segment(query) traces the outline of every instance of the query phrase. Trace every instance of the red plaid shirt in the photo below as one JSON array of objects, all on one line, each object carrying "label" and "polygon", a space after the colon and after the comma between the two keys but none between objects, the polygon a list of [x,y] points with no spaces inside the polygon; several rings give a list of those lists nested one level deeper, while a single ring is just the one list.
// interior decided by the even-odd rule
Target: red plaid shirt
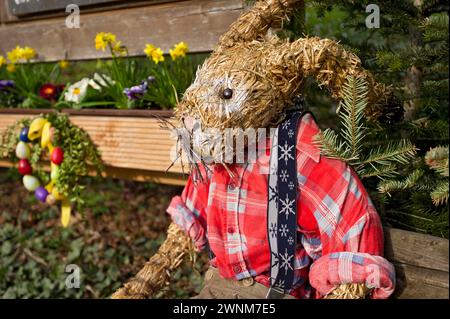
[{"label": "red plaid shirt", "polygon": [[[319,132],[319,128],[310,115],[305,115],[301,121],[297,138],[297,173],[299,193],[298,208],[298,242],[295,259],[294,289],[290,293],[299,298],[320,297],[328,293],[337,285],[343,283],[364,283],[373,289],[372,298],[384,298],[390,295],[394,289],[395,275],[392,265],[382,257],[383,251],[383,235],[379,217],[363,185],[352,169],[343,162],[321,156],[320,151],[313,143],[313,137]],[[203,249],[207,241],[215,256],[211,261],[211,265],[217,267],[223,277],[239,280],[251,276],[258,282],[269,287],[270,265],[270,253],[267,235],[267,191],[270,142],[268,138],[266,145],[266,152],[253,163],[231,165],[234,178],[220,165],[214,165],[207,181],[194,184],[190,177],[181,196],[174,197],[167,211],[175,222],[192,237],[198,249]]]}]

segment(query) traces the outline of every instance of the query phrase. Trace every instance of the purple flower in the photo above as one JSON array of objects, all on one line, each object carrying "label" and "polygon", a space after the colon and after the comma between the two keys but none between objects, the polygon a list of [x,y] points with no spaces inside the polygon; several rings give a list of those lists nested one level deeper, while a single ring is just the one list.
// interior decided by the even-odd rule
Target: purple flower
[{"label": "purple flower", "polygon": [[5,91],[9,90],[9,89],[14,87],[14,81],[10,80],[0,80],[0,91]]},{"label": "purple flower", "polygon": [[140,85],[133,86],[130,88],[125,88],[123,92],[127,96],[129,100],[137,100],[143,98],[143,97],[146,93],[148,90],[148,85],[147,81],[144,80]]}]

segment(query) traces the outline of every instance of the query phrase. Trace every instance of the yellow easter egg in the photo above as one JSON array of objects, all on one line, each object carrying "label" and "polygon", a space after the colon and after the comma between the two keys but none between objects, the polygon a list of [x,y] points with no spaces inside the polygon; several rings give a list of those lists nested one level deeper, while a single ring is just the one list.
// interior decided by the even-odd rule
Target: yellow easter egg
[{"label": "yellow easter egg", "polygon": [[64,195],[60,194],[57,189],[58,188],[54,187],[53,188],[51,193],[56,200],[62,200],[64,197]]},{"label": "yellow easter egg", "polygon": [[51,123],[50,122],[46,122],[43,127],[42,129],[41,138],[41,147],[43,148],[47,147],[50,143],[51,135],[50,131],[51,127]]},{"label": "yellow easter egg", "polygon": [[51,163],[51,174],[50,172],[51,181],[55,182],[58,177],[59,173],[59,166],[53,163]]},{"label": "yellow easter egg", "polygon": [[28,137],[29,140],[31,141],[36,139],[40,137],[41,136],[44,125],[48,122],[46,119],[42,118],[35,118],[37,119],[33,120],[29,128]]},{"label": "yellow easter egg", "polygon": [[65,228],[69,225],[71,214],[71,205],[69,200],[68,199],[64,199],[61,208],[61,222],[64,228]]},{"label": "yellow easter egg", "polygon": [[54,182],[52,181],[46,185],[45,188],[49,193],[52,193],[52,191],[54,187]]}]

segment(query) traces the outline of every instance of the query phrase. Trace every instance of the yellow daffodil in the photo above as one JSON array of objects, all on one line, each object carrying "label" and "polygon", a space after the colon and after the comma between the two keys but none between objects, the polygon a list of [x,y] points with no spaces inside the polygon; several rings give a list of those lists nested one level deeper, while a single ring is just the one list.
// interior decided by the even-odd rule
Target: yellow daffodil
[{"label": "yellow daffodil", "polygon": [[144,50],[144,53],[148,56],[146,57],[151,57],[152,52],[156,49],[155,48],[152,44],[146,44],[146,46]]},{"label": "yellow daffodil", "polygon": [[123,46],[121,41],[116,41],[112,47],[112,53],[121,56],[125,56],[127,53],[127,51],[125,46]]},{"label": "yellow daffodil", "polygon": [[24,60],[28,61],[36,57],[37,53],[36,52],[33,48],[26,46],[24,47],[16,46],[16,48],[7,53],[8,59],[12,64],[14,64],[22,60]]},{"label": "yellow daffodil", "polygon": [[0,55],[0,67],[2,67],[5,63],[6,65],[6,58],[5,60],[4,56]]},{"label": "yellow daffodil", "polygon": [[170,49],[169,52],[173,60],[176,60],[177,58],[184,57],[188,51],[189,49],[186,43],[184,42],[179,42],[179,43],[175,45],[174,49]]},{"label": "yellow daffodil", "polygon": [[8,72],[12,73],[16,71],[16,67],[15,64],[8,64],[6,68]]},{"label": "yellow daffodil", "polygon": [[36,57],[37,53],[36,52],[33,48],[26,46],[22,49],[22,57],[20,58],[27,60],[27,61],[32,59]]},{"label": "yellow daffodil", "polygon": [[61,69],[65,69],[69,67],[70,64],[69,61],[65,60],[62,60],[58,62],[59,66]]},{"label": "yellow daffodil", "polygon": [[164,61],[164,53],[161,48],[157,48],[151,44],[147,44],[144,50],[144,52],[148,57],[152,59],[155,64],[157,64]]},{"label": "yellow daffodil", "polygon": [[96,35],[95,42],[95,46],[96,50],[100,50],[105,51],[106,47],[109,45],[113,48],[117,41],[115,35],[111,33],[107,32],[101,32]]},{"label": "yellow daffodil", "polygon": [[8,60],[13,64],[18,62],[22,57],[22,54],[23,50],[20,46],[16,46],[16,48],[7,53]]}]

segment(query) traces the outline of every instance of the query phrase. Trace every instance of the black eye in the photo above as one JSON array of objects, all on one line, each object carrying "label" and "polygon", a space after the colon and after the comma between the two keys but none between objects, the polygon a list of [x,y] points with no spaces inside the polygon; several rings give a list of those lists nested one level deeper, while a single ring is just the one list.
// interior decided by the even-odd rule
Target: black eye
[{"label": "black eye", "polygon": [[233,94],[233,90],[229,88],[225,88],[227,89],[224,89],[222,95],[224,99],[231,99]]}]

